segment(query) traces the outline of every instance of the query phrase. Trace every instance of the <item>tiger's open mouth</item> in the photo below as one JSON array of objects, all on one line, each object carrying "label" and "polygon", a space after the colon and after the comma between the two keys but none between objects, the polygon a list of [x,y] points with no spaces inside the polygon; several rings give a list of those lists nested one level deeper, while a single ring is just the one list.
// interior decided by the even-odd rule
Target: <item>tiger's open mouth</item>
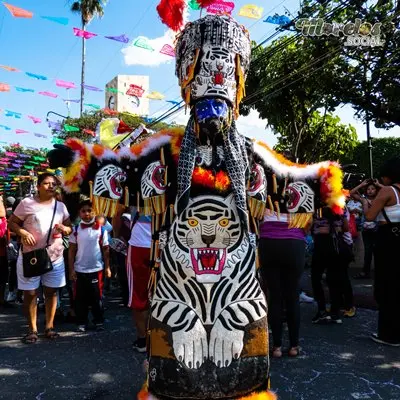
[{"label": "tiger's open mouth", "polygon": [[122,196],[123,190],[121,183],[123,183],[126,179],[126,177],[124,173],[116,173],[110,180],[110,188],[112,192],[115,196],[119,198]]},{"label": "tiger's open mouth", "polygon": [[297,190],[292,189],[294,188],[288,187],[286,191],[286,195],[288,196],[287,207],[288,210],[294,209],[297,205],[300,199],[300,195]]},{"label": "tiger's open mouth", "polygon": [[208,248],[200,248],[196,249],[190,249],[190,252],[193,268],[196,275],[210,274],[217,275],[221,274],[225,264],[226,258],[226,249]]}]

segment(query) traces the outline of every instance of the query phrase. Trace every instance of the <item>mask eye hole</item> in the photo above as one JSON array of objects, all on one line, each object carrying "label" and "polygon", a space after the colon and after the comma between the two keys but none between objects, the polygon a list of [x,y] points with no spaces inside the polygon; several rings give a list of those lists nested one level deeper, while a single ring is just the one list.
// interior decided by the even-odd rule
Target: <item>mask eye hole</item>
[{"label": "mask eye hole", "polygon": [[198,225],[198,221],[195,219],[189,219],[188,222],[189,226],[194,227],[196,227]]},{"label": "mask eye hole", "polygon": [[226,218],[223,219],[219,221],[219,225],[223,227],[227,227],[229,223],[229,220]]}]

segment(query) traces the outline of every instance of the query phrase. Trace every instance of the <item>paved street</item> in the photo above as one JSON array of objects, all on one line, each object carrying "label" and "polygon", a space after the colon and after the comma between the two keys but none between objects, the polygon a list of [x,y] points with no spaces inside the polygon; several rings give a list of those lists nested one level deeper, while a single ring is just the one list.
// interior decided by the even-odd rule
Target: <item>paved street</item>
[{"label": "paved street", "polygon": [[[88,399],[128,399],[133,400],[143,380],[143,357],[131,349],[134,335],[131,325],[130,313],[127,309],[119,307],[117,298],[110,298],[107,303],[107,331],[100,333],[89,332],[84,334],[74,333],[75,325],[63,324],[58,326],[63,336],[53,343],[41,338],[36,345],[22,345],[19,337],[26,329],[20,306],[4,314],[0,310],[0,399],[63,400]],[[375,329],[376,310],[359,309],[356,318],[344,321],[343,326],[315,326],[310,322],[315,310],[313,304],[302,304],[301,356],[296,359],[283,358],[271,361],[272,388],[278,392],[280,400],[342,400],[365,399],[400,400],[400,349],[387,348],[376,344],[369,340],[368,335]],[[43,323],[43,311],[39,318]]]}]

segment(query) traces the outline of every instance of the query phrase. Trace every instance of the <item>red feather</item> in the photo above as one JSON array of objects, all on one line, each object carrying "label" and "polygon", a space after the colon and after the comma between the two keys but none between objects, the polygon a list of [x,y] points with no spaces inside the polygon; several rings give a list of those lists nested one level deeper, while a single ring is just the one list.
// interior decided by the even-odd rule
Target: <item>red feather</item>
[{"label": "red feather", "polygon": [[199,4],[201,8],[205,8],[216,2],[216,0],[196,0],[198,4]]},{"label": "red feather", "polygon": [[184,24],[183,13],[186,5],[185,0],[162,0],[157,7],[157,11],[159,15],[162,22],[174,31],[178,31]]}]

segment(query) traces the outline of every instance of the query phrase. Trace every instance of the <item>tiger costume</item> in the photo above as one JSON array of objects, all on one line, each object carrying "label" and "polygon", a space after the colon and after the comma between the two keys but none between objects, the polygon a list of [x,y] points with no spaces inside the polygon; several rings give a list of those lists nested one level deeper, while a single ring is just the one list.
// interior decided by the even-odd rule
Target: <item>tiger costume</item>
[{"label": "tiger costume", "polygon": [[[59,145],[49,153],[51,167],[64,167],[64,189],[90,193],[98,212],[112,216],[115,210],[115,193],[120,193],[120,203],[136,206],[144,214],[152,216],[152,239],[151,260],[153,272],[150,289],[151,311],[148,333],[148,366],[146,382],[137,399],[272,399],[276,397],[269,390],[269,373],[267,305],[257,277],[257,252],[258,226],[266,211],[291,215],[290,226],[305,227],[316,207],[326,204],[339,213],[344,203],[339,165],[328,161],[308,166],[291,163],[262,143],[246,138],[237,132],[234,119],[244,92],[244,80],[249,66],[250,42],[247,31],[229,16],[208,15],[188,25],[179,35],[176,47],[177,71],[185,101],[191,106],[191,116],[186,129],[172,128],[157,133],[141,143],[113,152],[98,144],[89,146],[76,139],[68,139],[65,146]],[[101,184],[98,180],[110,180]]]}]

